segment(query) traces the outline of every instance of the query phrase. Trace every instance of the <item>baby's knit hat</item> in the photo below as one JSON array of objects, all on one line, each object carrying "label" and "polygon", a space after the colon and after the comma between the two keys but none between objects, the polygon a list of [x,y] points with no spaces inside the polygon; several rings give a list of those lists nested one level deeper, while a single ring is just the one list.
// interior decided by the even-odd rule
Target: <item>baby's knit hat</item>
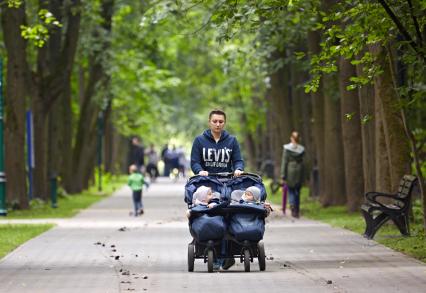
[{"label": "baby's knit hat", "polygon": [[254,186],[250,186],[252,187],[249,187],[245,190],[252,193],[255,201],[259,201],[260,199],[260,195],[261,191],[258,187]]},{"label": "baby's knit hat", "polygon": [[195,204],[196,200],[200,201],[201,202],[206,202],[207,198],[207,195],[211,189],[210,187],[205,186],[201,186],[194,192],[193,197],[193,204]]}]

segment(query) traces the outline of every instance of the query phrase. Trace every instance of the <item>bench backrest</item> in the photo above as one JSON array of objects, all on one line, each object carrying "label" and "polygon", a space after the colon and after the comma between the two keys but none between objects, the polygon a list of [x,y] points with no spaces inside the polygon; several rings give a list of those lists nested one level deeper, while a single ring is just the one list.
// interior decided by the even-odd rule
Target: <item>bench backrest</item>
[{"label": "bench backrest", "polygon": [[411,192],[414,186],[417,179],[418,178],[412,175],[404,175],[400,182],[398,189],[397,196],[402,199],[408,198],[411,194]]}]

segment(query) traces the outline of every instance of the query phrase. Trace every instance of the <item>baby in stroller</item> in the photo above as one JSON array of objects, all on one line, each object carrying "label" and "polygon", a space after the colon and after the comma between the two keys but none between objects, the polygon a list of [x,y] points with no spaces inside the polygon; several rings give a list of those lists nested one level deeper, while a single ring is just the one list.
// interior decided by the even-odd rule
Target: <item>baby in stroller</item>
[{"label": "baby in stroller", "polygon": [[[220,203],[220,193],[216,192],[213,192],[211,187],[206,186],[202,185],[203,186],[198,187],[196,191],[194,192],[192,202],[194,207],[200,205],[205,206],[208,208],[212,208]],[[188,209],[186,213],[187,217],[190,218],[191,214],[191,209]]]},{"label": "baby in stroller", "polygon": [[[260,199],[261,191],[258,187],[254,186],[250,186],[245,190],[238,189],[231,192],[231,205],[247,203],[250,204],[261,204]],[[266,201],[262,203],[267,213],[268,216],[271,211],[272,211],[272,208],[270,203]]]},{"label": "baby in stroller", "polygon": [[252,187],[249,187],[245,190],[238,189],[231,192],[231,204],[241,203],[247,203],[252,204],[259,203],[260,195],[261,191],[258,187],[254,186],[250,186]]}]

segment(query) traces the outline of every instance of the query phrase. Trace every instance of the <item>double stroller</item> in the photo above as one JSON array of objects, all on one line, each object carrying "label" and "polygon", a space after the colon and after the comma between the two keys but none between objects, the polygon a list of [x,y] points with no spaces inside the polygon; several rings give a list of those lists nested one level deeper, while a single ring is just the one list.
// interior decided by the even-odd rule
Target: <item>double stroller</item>
[{"label": "double stroller", "polygon": [[[264,245],[262,241],[265,228],[265,219],[268,213],[263,204],[266,199],[266,192],[260,176],[252,173],[244,173],[239,177],[232,177],[232,173],[217,173],[206,176],[194,176],[189,179],[185,187],[185,200],[190,210],[189,229],[193,239],[188,245],[188,271],[193,272],[195,259],[203,259],[207,264],[208,272],[213,272],[213,264],[216,259],[222,259],[239,258],[243,264],[246,272],[250,272],[250,263],[257,257],[260,271],[265,271],[266,263]],[[201,205],[193,206],[192,201],[194,192],[202,185],[209,187],[215,192],[220,193],[220,203],[211,208]],[[237,200],[231,199],[231,193],[235,190],[244,190],[253,185],[260,189],[260,204],[241,203]]]}]

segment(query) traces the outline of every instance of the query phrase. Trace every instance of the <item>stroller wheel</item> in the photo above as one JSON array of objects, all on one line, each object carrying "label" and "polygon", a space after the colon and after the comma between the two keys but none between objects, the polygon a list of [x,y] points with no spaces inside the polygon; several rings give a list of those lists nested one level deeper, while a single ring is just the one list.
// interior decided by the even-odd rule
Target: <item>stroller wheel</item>
[{"label": "stroller wheel", "polygon": [[257,246],[258,248],[258,259],[259,267],[260,271],[265,271],[266,267],[266,259],[265,255],[264,244],[263,242],[259,242]]},{"label": "stroller wheel", "polygon": [[193,244],[188,244],[188,272],[193,272],[194,270],[195,253],[194,248],[195,248]]},{"label": "stroller wheel", "polygon": [[244,249],[244,266],[245,272],[250,272],[250,253],[249,249]]},{"label": "stroller wheel", "polygon": [[209,273],[213,272],[213,262],[214,256],[213,251],[214,250],[210,249],[208,251],[207,257],[207,261],[208,271]]}]

